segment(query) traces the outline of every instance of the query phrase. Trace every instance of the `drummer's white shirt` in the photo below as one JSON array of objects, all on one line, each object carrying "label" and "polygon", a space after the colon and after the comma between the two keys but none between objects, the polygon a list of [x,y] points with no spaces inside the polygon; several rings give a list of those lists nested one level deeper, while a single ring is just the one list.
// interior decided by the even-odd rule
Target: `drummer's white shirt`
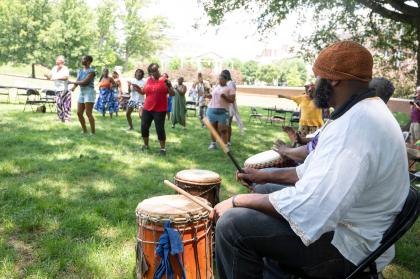
[{"label": "drummer's white shirt", "polygon": [[[403,137],[399,125],[383,101],[378,98],[370,98],[362,101],[355,105],[342,116],[326,125],[320,135],[316,149],[310,153],[304,163],[296,168],[299,180],[294,187],[289,187],[270,194],[269,199],[273,206],[290,224],[293,230],[307,246],[314,242],[324,233],[334,231],[332,243],[344,257],[356,265],[379,246],[383,234],[393,222],[396,215],[400,212],[408,194],[409,182],[407,156]],[[395,251],[393,246],[376,261],[378,269],[382,270],[394,257]]]}]

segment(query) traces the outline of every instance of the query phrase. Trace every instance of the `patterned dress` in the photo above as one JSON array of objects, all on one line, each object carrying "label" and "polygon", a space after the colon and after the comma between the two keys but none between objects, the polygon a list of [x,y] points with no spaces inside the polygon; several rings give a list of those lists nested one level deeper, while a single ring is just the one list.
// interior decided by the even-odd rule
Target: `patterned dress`
[{"label": "patterned dress", "polygon": [[95,104],[94,108],[99,112],[103,114],[104,114],[108,111],[109,113],[113,113],[118,112],[118,102],[116,98],[114,97],[114,93],[112,89],[111,88],[111,83],[109,79],[104,78],[100,81],[99,86],[99,96],[97,101]]}]

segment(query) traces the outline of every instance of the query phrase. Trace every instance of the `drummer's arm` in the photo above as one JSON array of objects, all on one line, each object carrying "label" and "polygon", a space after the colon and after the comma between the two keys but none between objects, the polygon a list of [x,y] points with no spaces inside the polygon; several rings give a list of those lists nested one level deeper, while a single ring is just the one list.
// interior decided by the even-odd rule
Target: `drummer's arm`
[{"label": "drummer's arm", "polygon": [[294,185],[299,179],[296,170],[293,166],[289,168],[280,168],[274,171],[270,172],[263,171],[255,169],[247,168],[244,169],[244,173],[238,173],[237,175],[238,179],[243,180],[247,180],[259,184],[271,183],[282,184]]}]

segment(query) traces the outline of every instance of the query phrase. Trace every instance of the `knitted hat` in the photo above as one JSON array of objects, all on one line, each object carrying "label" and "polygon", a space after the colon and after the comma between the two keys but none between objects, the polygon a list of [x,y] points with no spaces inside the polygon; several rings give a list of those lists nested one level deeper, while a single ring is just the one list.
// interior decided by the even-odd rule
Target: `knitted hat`
[{"label": "knitted hat", "polygon": [[372,79],[373,58],[370,52],[364,47],[356,42],[348,41],[340,41],[342,42],[337,42],[322,50],[319,54],[312,68],[316,76],[330,80],[356,80],[368,82]]}]

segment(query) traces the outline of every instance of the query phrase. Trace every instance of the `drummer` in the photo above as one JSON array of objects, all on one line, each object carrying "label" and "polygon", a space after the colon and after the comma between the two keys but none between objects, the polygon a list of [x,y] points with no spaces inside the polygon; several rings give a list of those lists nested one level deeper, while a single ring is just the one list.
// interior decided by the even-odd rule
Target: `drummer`
[{"label": "drummer", "polygon": [[[332,120],[324,127],[315,151],[310,153],[303,164],[295,168],[281,169],[270,174],[247,168],[244,174],[238,174],[239,179],[247,179],[257,183],[269,182],[295,184],[295,187],[278,187],[265,194],[254,193],[237,195],[216,205],[212,216],[216,221],[216,260],[220,278],[261,278],[265,268],[263,258],[268,258],[278,262],[274,268],[301,272],[306,276],[325,278],[342,278],[350,274],[361,261],[379,246],[383,232],[389,228],[405,202],[409,187],[409,180],[404,141],[398,124],[390,111],[368,86],[372,76],[373,57],[367,49],[353,41],[336,42],[320,52],[312,68],[317,78],[314,100],[319,108],[333,107]],[[375,261],[380,272],[395,255],[393,246]]]}]

